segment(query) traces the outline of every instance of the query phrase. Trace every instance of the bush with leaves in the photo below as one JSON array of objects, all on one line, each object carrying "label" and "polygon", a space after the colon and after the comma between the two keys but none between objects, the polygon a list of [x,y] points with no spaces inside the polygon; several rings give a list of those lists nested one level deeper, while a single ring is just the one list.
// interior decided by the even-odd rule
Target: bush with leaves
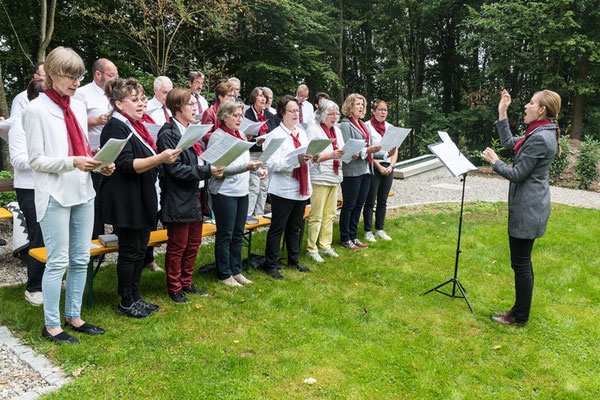
[{"label": "bush with leaves", "polygon": [[559,142],[561,150],[559,155],[558,151],[550,167],[549,172],[549,178],[550,184],[554,184],[558,182],[562,173],[566,170],[569,164],[569,160],[568,159],[570,147],[569,146],[569,142],[567,137],[562,137]]},{"label": "bush with leaves", "polygon": [[598,163],[600,160],[600,142],[587,137],[581,144],[579,155],[575,167],[575,176],[578,183],[578,187],[581,189],[587,190],[593,183],[597,181],[600,176],[600,172],[598,168]]},{"label": "bush with leaves", "polygon": [[[16,194],[13,190],[9,192],[0,192],[0,206],[3,206],[14,201],[16,201]],[[14,175],[13,174],[12,172],[3,170],[1,171],[0,172],[0,179],[12,179]]]}]

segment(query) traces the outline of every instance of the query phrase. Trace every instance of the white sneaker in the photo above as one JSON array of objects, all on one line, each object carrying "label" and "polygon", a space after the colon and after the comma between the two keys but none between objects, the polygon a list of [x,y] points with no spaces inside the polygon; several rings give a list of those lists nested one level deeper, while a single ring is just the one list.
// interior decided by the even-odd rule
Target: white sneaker
[{"label": "white sneaker", "polygon": [[232,276],[234,280],[241,284],[245,285],[249,285],[253,283],[252,281],[248,279],[240,273],[241,274],[234,275]]},{"label": "white sneaker", "polygon": [[385,231],[381,230],[377,230],[375,234],[375,236],[376,236],[382,239],[387,241],[391,241],[392,239]]},{"label": "white sneaker", "polygon": [[331,248],[330,248],[326,250],[320,249],[319,252],[322,255],[324,255],[332,257],[339,257],[339,255]]},{"label": "white sneaker", "polygon": [[324,260],[318,252],[307,252],[307,256],[318,263],[320,263],[324,262]]},{"label": "white sneaker", "polygon": [[218,280],[222,283],[227,286],[234,287],[243,287],[243,285],[242,285],[231,276],[226,279],[222,280]]},{"label": "white sneaker", "polygon": [[372,232],[368,231],[370,232],[365,232],[364,237],[368,242],[376,242],[375,236],[374,236]]},{"label": "white sneaker", "polygon": [[25,299],[33,306],[39,306],[43,304],[43,296],[42,292],[34,292],[33,294],[27,291],[25,291]]}]

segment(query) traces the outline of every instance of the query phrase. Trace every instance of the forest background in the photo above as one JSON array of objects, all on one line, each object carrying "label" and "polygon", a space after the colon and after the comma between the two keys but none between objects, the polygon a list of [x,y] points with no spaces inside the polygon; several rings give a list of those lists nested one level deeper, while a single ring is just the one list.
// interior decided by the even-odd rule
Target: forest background
[{"label": "forest background", "polygon": [[[184,86],[188,70],[200,70],[207,75],[203,95],[211,99],[214,85],[232,75],[243,81],[241,95],[245,100],[254,86],[269,86],[276,97],[294,92],[299,83],[307,83],[313,96],[318,91],[328,92],[339,105],[348,93],[359,92],[370,102],[379,99],[387,100],[390,111],[388,121],[395,125],[413,128],[413,132],[402,149],[403,158],[427,153],[427,144],[435,142],[438,130],[447,130],[465,151],[477,154],[495,139],[496,106],[501,89],[506,88],[514,97],[509,115],[513,128],[520,128],[524,105],[535,91],[545,88],[557,91],[563,100],[559,122],[562,133],[578,141],[586,137],[600,138],[600,28],[600,0],[472,0],[464,1],[442,0],[254,0],[0,0],[0,115],[7,117],[12,98],[26,87],[36,63],[44,59],[49,50],[59,45],[71,47],[83,57],[89,71],[94,60],[100,57],[110,58],[117,66],[121,77],[136,77],[151,95],[154,76],[167,74],[178,86]],[[88,71],[83,84],[92,80]],[[8,165],[4,156],[2,168]]]}]

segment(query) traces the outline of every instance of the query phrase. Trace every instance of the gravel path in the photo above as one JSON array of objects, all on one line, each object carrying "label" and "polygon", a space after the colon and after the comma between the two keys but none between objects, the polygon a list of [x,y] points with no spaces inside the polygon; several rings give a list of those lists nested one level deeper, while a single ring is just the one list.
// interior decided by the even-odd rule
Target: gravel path
[{"label": "gravel path", "polygon": [[[0,326],[0,399],[16,398],[37,398],[40,393],[58,388],[66,380],[55,377],[60,373],[54,369],[53,380],[44,375],[44,370],[35,369],[18,352],[25,352],[26,356],[31,356],[19,345],[9,345],[17,339],[1,334],[9,331],[5,328]],[[440,202],[457,202],[461,200],[462,183],[459,179],[448,175],[421,178],[416,177],[405,180],[394,180],[392,189],[396,194],[388,200],[389,208]],[[465,192],[465,201],[506,201],[508,194],[508,181],[502,178],[473,175],[467,177]],[[600,209],[600,193],[582,191],[551,186],[551,196],[553,202],[580,207]],[[26,281],[26,269],[24,263],[11,256],[10,244],[0,248],[0,286],[20,284]],[[5,225],[0,230],[1,237],[9,239],[10,231]],[[116,256],[111,254],[107,262],[116,262]],[[164,253],[164,245],[156,251]],[[25,301],[21,297],[18,301]]]}]

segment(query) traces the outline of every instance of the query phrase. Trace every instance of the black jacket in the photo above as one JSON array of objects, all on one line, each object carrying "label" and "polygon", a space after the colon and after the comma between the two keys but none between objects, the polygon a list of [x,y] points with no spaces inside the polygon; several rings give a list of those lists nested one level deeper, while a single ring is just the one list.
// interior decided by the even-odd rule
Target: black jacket
[{"label": "black jacket", "polygon": [[[136,135],[132,136],[115,161],[115,172],[110,176],[103,178],[100,188],[100,213],[103,222],[121,228],[139,229],[153,227],[156,221],[158,202],[155,184],[157,177],[157,167],[140,174],[134,170],[133,161],[138,158],[145,158],[153,156],[152,152]],[[104,127],[101,133],[100,142],[102,147],[110,138],[125,139],[131,132],[128,126],[113,116]]]},{"label": "black jacket", "polygon": [[[267,133],[279,126],[280,122],[279,118],[266,109],[265,108],[264,113],[267,119],[267,126],[268,128]],[[258,122],[254,111],[253,111],[252,106],[245,111],[245,117],[254,122]],[[255,145],[249,149],[250,152],[262,152],[263,150],[262,145]],[[255,142],[256,140],[254,137],[250,142]]]},{"label": "black jacket", "polygon": [[[190,147],[181,153],[173,164],[164,164],[160,173],[161,195],[161,219],[164,223],[171,222],[181,223],[198,221],[202,220],[202,209],[199,197],[199,181],[210,178],[210,165],[198,165],[198,157],[194,149]],[[169,149],[174,149],[181,138],[181,133],[172,117],[171,124],[165,124],[158,133],[157,146],[159,152]]]}]

